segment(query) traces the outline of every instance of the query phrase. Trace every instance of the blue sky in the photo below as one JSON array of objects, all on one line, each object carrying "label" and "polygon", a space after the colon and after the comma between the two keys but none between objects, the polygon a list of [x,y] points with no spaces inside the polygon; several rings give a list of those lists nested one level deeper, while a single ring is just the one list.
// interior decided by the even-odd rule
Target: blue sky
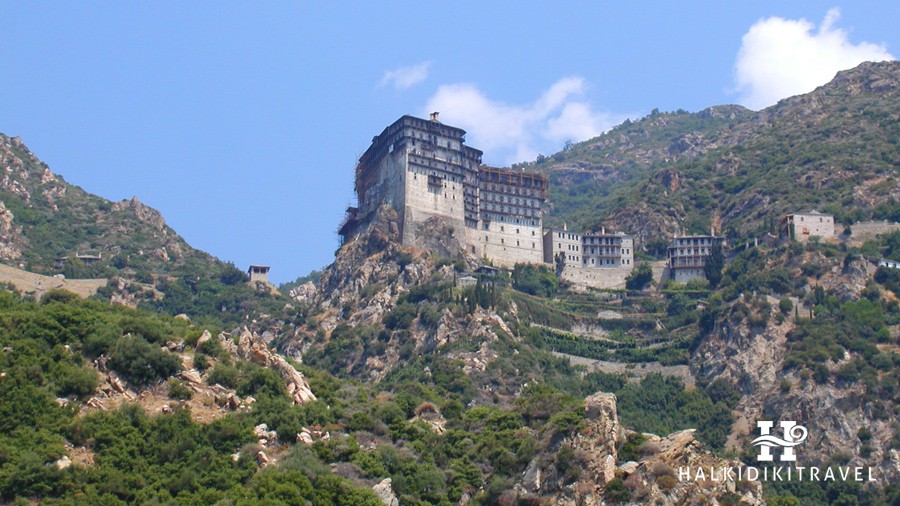
[{"label": "blue sky", "polygon": [[244,268],[251,263],[272,265],[271,278],[284,282],[330,263],[338,244],[335,231],[352,196],[353,168],[373,136],[403,114],[423,115],[439,109],[443,122],[468,129],[468,144],[485,151],[485,162],[502,165],[558,151],[567,140],[582,141],[630,117],[641,117],[653,109],[697,111],[718,104],[741,103],[755,110],[828,81],[836,71],[870,59],[894,59],[900,52],[900,2],[858,2],[402,2],[22,2],[0,1],[5,26],[0,32],[0,132],[21,137],[36,154],[70,182],[113,201],[135,196],[161,211],[169,223],[193,245]]}]

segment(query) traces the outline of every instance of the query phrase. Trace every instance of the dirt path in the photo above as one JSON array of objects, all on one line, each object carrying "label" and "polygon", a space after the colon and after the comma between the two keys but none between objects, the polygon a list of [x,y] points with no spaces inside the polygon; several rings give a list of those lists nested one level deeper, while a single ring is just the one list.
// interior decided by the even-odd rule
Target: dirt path
[{"label": "dirt path", "polygon": [[0,283],[12,283],[18,291],[25,293],[35,293],[38,297],[50,290],[60,288],[70,291],[84,297],[88,297],[94,294],[100,288],[107,284],[107,279],[66,279],[59,277],[47,276],[26,271],[6,265],[0,263]]}]

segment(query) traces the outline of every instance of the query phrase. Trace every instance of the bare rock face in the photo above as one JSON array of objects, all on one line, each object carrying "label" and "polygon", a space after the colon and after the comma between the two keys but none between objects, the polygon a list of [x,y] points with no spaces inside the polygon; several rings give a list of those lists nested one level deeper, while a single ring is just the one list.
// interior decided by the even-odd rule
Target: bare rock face
[{"label": "bare rock face", "polygon": [[290,290],[289,295],[292,299],[302,303],[311,302],[315,297],[317,293],[316,285],[311,281],[305,283]]},{"label": "bare rock face", "polygon": [[165,222],[160,212],[150,207],[145,205],[135,196],[130,200],[124,200],[113,204],[112,209],[115,212],[126,212],[132,214],[139,220],[150,225],[158,231],[164,231],[166,227]]},{"label": "bare rock face", "polygon": [[589,457],[587,468],[590,478],[598,483],[606,483],[614,477],[615,465],[617,457],[617,449],[622,436],[622,431],[617,414],[617,400],[615,394],[599,392],[585,399],[585,416],[587,423],[586,429],[576,436],[572,443],[575,448],[583,450]]},{"label": "bare rock face", "polygon": [[392,482],[391,478],[385,478],[384,480],[374,486],[373,490],[385,506],[399,506],[399,501],[392,489]]},{"label": "bare rock face", "polygon": [[236,345],[225,333],[219,336],[220,342],[225,350],[230,352],[241,358],[265,367],[269,367],[279,373],[285,381],[288,392],[295,404],[301,404],[317,400],[316,396],[312,392],[308,383],[300,372],[295,369],[284,357],[270,350],[263,338],[250,332],[247,328],[243,328]]},{"label": "bare rock face", "polygon": [[25,239],[19,226],[14,223],[14,217],[12,212],[5,207],[4,203],[0,200],[0,259],[5,260],[14,260],[19,258],[22,253],[21,249]]},{"label": "bare rock face", "polygon": [[[609,503],[605,496],[607,485],[615,478],[621,479],[631,495],[630,504],[656,504],[670,506],[685,504],[708,504],[695,502],[698,497],[720,500],[725,496],[738,497],[742,504],[763,505],[762,489],[759,483],[742,484],[739,491],[734,482],[722,481],[682,479],[687,469],[691,469],[692,477],[698,468],[706,469],[738,466],[739,462],[720,458],[705,450],[700,442],[695,439],[693,430],[680,431],[665,437],[646,434],[648,448],[640,462],[627,462],[617,466],[617,448],[624,439],[624,431],[619,423],[615,394],[599,392],[585,399],[585,427],[561,444],[572,447],[576,456],[581,455],[582,473],[578,481],[562,485],[551,466],[541,466],[536,459],[524,472],[521,487],[526,491],[543,493],[551,505],[600,505]],[[553,490],[557,491],[548,497],[547,493]]]}]

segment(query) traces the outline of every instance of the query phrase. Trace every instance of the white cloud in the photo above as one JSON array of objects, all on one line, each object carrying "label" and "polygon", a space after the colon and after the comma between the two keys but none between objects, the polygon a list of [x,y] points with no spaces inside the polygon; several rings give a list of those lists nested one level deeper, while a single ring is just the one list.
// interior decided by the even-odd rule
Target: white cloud
[{"label": "white cloud", "polygon": [[409,88],[426,80],[429,74],[429,70],[431,62],[427,61],[418,64],[406,67],[402,67],[385,72],[378,86],[393,85],[395,89],[401,90]]},{"label": "white cloud", "polygon": [[759,109],[772,105],[782,98],[809,92],[831,80],[838,71],[851,68],[865,61],[881,61],[894,59],[885,46],[866,42],[855,44],[849,40],[847,32],[835,26],[840,17],[839,9],[831,8],[818,29],[810,22],[804,19],[795,20],[773,17],[757,21],[743,37],[735,66],[735,82],[741,103],[753,109]]},{"label": "white cloud", "polygon": [[509,163],[532,160],[540,153],[548,154],[558,151],[567,140],[580,141],[596,136],[624,120],[627,116],[609,113],[595,112],[590,104],[578,99],[583,96],[586,84],[581,77],[566,77],[556,82],[530,104],[512,105],[490,99],[473,84],[456,84],[442,85],[428,101],[424,113],[439,111],[443,122],[465,129],[467,133],[467,143],[484,151],[486,159],[490,159],[497,163]]}]

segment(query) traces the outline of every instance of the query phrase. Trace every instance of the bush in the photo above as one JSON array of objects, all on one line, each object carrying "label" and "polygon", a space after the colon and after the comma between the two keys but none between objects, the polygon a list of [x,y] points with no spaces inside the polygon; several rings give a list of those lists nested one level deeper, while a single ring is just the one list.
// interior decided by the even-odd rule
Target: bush
[{"label": "bush", "polygon": [[630,273],[626,279],[626,288],[630,290],[644,290],[653,280],[653,275],[652,270],[649,264],[645,262],[642,262]]},{"label": "bush", "polygon": [[631,499],[631,493],[621,478],[615,477],[606,484],[606,488],[604,492],[604,498],[612,504],[621,504],[629,502]]},{"label": "bush", "polygon": [[61,364],[58,373],[56,381],[57,387],[57,394],[62,397],[73,395],[83,398],[93,393],[98,384],[97,374],[93,369],[69,364]]},{"label": "bush", "polygon": [[218,384],[228,388],[236,388],[238,384],[238,380],[240,373],[236,367],[222,364],[217,364],[208,375],[208,384]]},{"label": "bush", "polygon": [[127,335],[118,339],[109,350],[109,367],[131,382],[137,385],[146,385],[174,374],[182,368],[178,357],[170,353],[161,351],[158,347],[152,345],[140,336]]},{"label": "bush", "polygon": [[791,300],[787,298],[782,298],[779,302],[779,309],[781,313],[785,315],[789,315],[794,308],[793,304]]},{"label": "bush", "polygon": [[169,392],[167,396],[171,399],[180,400],[188,400],[192,398],[192,390],[179,380],[171,377],[168,381]]},{"label": "bush", "polygon": [[545,266],[539,266],[531,264],[516,264],[512,274],[512,279],[513,287],[518,290],[533,295],[543,297],[552,297],[556,292],[559,285],[559,280],[555,273]]},{"label": "bush", "polygon": [[383,321],[386,327],[393,330],[404,329],[408,328],[417,314],[417,310],[415,305],[408,303],[402,303],[397,305],[384,317]]}]

